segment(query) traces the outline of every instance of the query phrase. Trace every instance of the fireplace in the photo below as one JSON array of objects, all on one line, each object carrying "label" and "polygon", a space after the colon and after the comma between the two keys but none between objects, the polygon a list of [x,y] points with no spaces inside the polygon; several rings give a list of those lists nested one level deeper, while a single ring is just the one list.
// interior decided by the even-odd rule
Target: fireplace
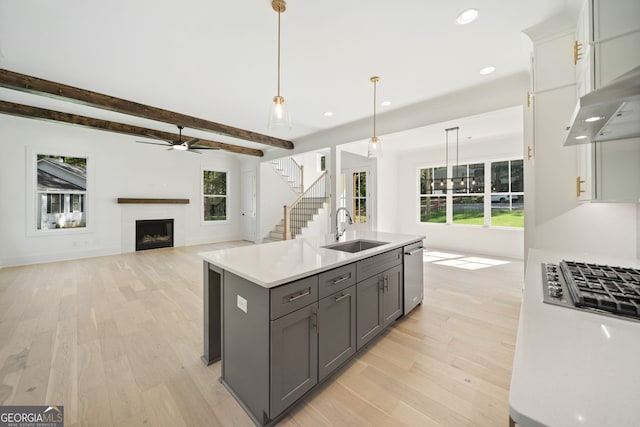
[{"label": "fireplace", "polygon": [[174,219],[155,219],[153,220],[136,220],[136,251],[174,246]]}]

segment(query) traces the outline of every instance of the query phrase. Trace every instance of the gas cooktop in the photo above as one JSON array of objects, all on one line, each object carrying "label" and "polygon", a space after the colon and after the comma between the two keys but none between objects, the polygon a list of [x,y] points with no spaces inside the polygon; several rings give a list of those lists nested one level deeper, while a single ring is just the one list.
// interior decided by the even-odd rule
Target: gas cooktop
[{"label": "gas cooktop", "polygon": [[636,321],[640,321],[640,270],[636,269],[562,260],[559,264],[542,263],[543,283],[543,302],[573,308]]}]

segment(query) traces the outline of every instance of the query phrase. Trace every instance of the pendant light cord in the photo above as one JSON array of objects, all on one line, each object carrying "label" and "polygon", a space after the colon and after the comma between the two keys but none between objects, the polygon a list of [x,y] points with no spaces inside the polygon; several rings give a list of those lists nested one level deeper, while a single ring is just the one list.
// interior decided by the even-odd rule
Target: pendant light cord
[{"label": "pendant light cord", "polygon": [[373,120],[373,136],[375,139],[376,135],[376,106],[377,86],[377,80],[374,80],[374,91]]},{"label": "pendant light cord", "polygon": [[280,94],[280,64],[281,50],[280,46],[281,42],[281,13],[282,12],[278,11],[278,36],[277,63],[277,95],[279,98]]}]

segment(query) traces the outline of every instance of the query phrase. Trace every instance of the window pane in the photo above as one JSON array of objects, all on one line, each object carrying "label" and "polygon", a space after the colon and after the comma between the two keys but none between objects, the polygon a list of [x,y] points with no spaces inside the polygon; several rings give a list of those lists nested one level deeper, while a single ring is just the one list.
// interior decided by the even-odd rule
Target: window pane
[{"label": "window pane", "polygon": [[210,196],[204,196],[204,221],[213,221],[226,220],[226,197]]},{"label": "window pane", "polygon": [[420,198],[420,222],[442,223],[446,223],[446,197],[442,196],[424,196]]},{"label": "window pane", "polygon": [[492,193],[509,192],[509,161],[504,161],[502,162],[495,162],[491,164],[491,173]]},{"label": "window pane", "polygon": [[458,224],[463,224],[484,225],[484,196],[453,196],[453,223]]},{"label": "window pane", "polygon": [[226,220],[227,211],[226,206],[227,180],[227,173],[218,171],[203,171],[203,184],[204,208],[203,217],[204,221],[219,221]]},{"label": "window pane", "polygon": [[468,183],[467,179],[467,165],[459,165],[457,166],[453,166],[452,171],[453,175],[452,178],[453,184],[452,182],[453,193],[467,193],[467,187]]},{"label": "window pane", "polygon": [[366,197],[366,172],[360,172],[359,175],[359,184],[358,191],[355,193],[360,197]]},{"label": "window pane", "polygon": [[226,195],[226,189],[227,185],[226,180],[226,172],[208,171],[203,171],[203,194],[208,195]]},{"label": "window pane", "polygon": [[431,191],[430,190],[431,169],[420,169],[420,194],[426,194]]},{"label": "window pane", "polygon": [[355,209],[354,208],[355,214],[353,218],[354,223],[366,223],[367,219],[366,199],[357,199],[354,201]]},{"label": "window pane", "polygon": [[447,174],[446,167],[439,167],[434,169],[434,179],[433,194],[446,194],[447,182],[446,184]]},{"label": "window pane", "polygon": [[524,194],[510,196],[498,195],[492,195],[491,222],[491,226],[524,227]]},{"label": "window pane", "polygon": [[484,163],[474,164],[469,165],[469,178],[468,176],[469,184],[469,193],[484,193]]},{"label": "window pane", "polygon": [[523,181],[523,160],[515,160],[511,162],[511,192],[524,192]]}]

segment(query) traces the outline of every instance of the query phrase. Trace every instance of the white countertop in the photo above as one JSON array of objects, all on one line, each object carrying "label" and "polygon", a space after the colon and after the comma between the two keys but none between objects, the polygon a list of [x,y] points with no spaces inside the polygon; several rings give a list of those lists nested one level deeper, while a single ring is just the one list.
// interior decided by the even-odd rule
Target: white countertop
[{"label": "white countertop", "polygon": [[541,262],[558,263],[562,260],[580,261],[639,268],[640,263],[637,259],[624,260],[562,254],[531,250],[529,254],[514,360],[509,398],[510,414],[519,427],[537,426],[570,427],[640,426],[640,322],[631,321],[543,303]]},{"label": "white countertop", "polygon": [[[222,269],[233,273],[266,288],[270,288],[311,275],[419,241],[425,238],[424,236],[378,232],[348,231],[337,242],[334,235],[326,235],[321,237],[297,239],[205,252],[199,254],[206,261]],[[356,253],[350,253],[321,247],[326,245],[359,239],[387,242],[383,245]]]}]

